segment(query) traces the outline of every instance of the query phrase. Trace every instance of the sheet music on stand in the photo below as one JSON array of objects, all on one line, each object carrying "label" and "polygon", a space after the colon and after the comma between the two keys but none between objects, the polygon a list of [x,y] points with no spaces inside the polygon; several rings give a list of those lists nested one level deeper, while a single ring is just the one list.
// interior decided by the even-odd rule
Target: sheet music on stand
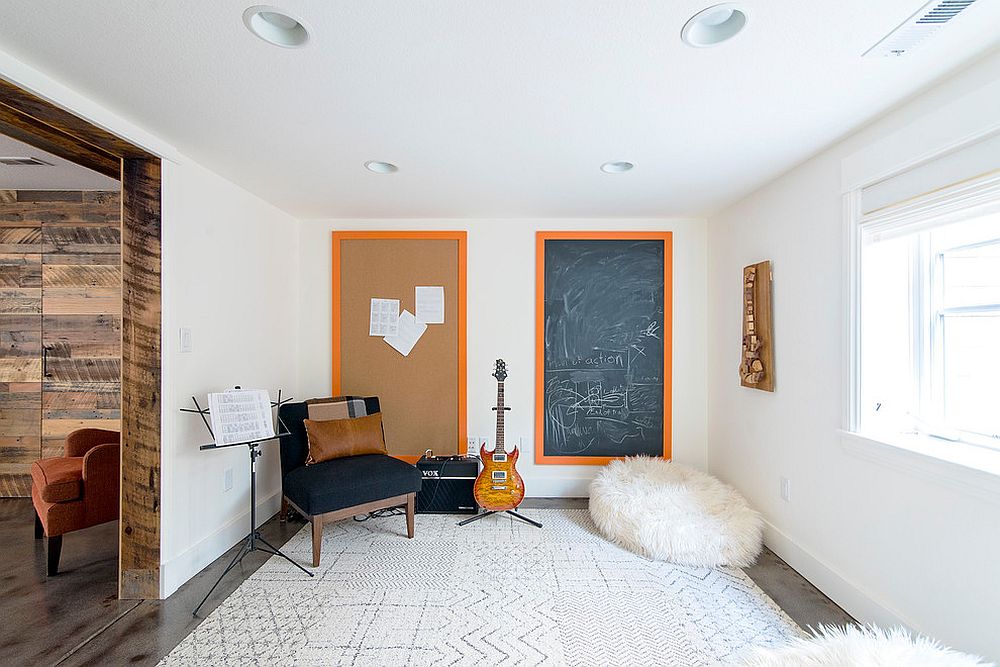
[{"label": "sheet music on stand", "polygon": [[272,404],[267,390],[234,389],[208,395],[209,411],[216,446],[223,446],[270,439],[275,437],[271,410]]}]

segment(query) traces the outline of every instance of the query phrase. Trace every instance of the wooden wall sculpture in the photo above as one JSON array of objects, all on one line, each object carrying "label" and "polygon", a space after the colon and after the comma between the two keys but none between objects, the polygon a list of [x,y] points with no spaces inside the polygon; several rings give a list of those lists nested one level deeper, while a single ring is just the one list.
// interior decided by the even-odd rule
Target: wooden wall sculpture
[{"label": "wooden wall sculpture", "polygon": [[742,323],[742,357],[739,371],[741,386],[774,392],[774,358],[772,308],[771,304],[772,276],[770,260],[743,267]]},{"label": "wooden wall sculpture", "polygon": [[118,429],[120,413],[121,299],[120,200],[118,192],[44,191],[5,191],[0,199],[0,414],[0,495],[30,497],[30,463],[38,458],[62,455],[64,437],[73,430],[84,427]]}]

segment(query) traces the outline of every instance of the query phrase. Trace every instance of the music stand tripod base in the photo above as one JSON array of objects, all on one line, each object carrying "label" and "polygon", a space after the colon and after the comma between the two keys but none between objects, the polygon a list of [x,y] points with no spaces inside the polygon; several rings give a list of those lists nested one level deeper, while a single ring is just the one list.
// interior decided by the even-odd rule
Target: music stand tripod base
[{"label": "music stand tripod base", "polygon": [[[238,564],[242,563],[243,558],[254,551],[261,551],[271,555],[280,556],[297,567],[310,577],[314,577],[314,573],[307,570],[278,549],[262,538],[257,528],[256,513],[256,471],[255,466],[256,460],[261,454],[259,448],[260,442],[238,443],[239,444],[247,444],[250,456],[251,490],[250,496],[251,504],[251,529],[238,552],[199,604],[193,610],[192,615],[197,616],[198,612],[225,576]],[[217,447],[211,446],[205,446],[201,449],[212,449]],[[276,437],[284,436],[288,434],[280,434]]]},{"label": "music stand tripod base", "polygon": [[[482,513],[464,520],[457,523],[458,526],[464,526],[484,518],[501,512],[489,510]],[[505,513],[509,514],[522,521],[538,528],[542,528],[542,523],[527,517],[513,510],[506,510]]]}]

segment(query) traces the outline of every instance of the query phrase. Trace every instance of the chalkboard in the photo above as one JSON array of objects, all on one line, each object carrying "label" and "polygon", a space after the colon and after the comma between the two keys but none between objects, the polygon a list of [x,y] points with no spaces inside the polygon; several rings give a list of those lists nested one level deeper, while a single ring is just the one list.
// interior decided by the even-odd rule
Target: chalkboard
[{"label": "chalkboard", "polygon": [[543,280],[540,340],[542,344],[540,425],[541,445],[536,451],[538,462],[577,463],[601,463],[611,458],[635,455],[669,456],[669,406],[665,412],[669,383],[670,323],[669,298],[669,234],[634,234],[637,238],[539,238]]}]

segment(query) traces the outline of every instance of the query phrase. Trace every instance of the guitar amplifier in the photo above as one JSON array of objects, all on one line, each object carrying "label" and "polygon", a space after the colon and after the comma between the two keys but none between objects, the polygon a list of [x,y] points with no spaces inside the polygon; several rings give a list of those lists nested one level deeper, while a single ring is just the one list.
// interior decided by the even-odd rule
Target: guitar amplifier
[{"label": "guitar amplifier", "polygon": [[473,488],[479,472],[479,462],[477,458],[459,456],[423,457],[416,464],[422,475],[422,486],[416,497],[416,513],[477,514],[479,509],[474,497]]}]

